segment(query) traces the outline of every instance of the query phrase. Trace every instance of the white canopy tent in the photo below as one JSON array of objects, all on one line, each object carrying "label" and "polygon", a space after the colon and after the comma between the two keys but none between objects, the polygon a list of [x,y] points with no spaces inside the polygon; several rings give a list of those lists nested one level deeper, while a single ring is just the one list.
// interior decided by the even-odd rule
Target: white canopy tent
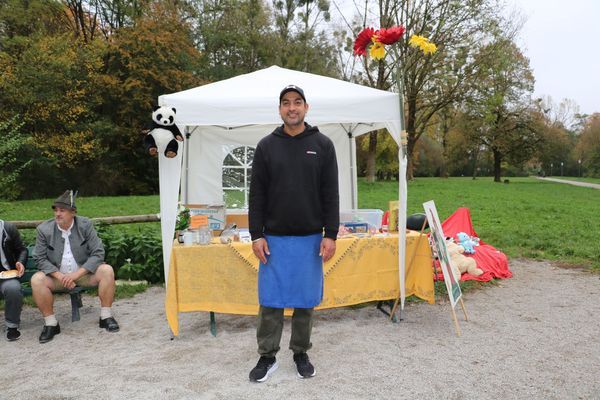
[{"label": "white canopy tent", "polygon": [[[262,70],[180,92],[159,96],[159,105],[177,108],[176,123],[186,134],[186,140],[176,158],[166,159],[160,150],[159,165],[161,218],[165,274],[167,278],[181,180],[181,200],[187,204],[219,204],[223,202],[222,174],[224,157],[236,146],[256,146],[259,140],[282,123],[278,111],[278,96],[283,87],[293,83],[304,89],[309,109],[305,120],[330,138],[335,145],[339,172],[340,210],[347,210],[357,208],[355,137],[384,127],[399,144],[401,129],[398,94],[367,87],[327,77],[272,66]],[[402,308],[405,295],[405,230],[403,225],[406,218],[406,158],[399,145],[399,234],[399,274]]]}]

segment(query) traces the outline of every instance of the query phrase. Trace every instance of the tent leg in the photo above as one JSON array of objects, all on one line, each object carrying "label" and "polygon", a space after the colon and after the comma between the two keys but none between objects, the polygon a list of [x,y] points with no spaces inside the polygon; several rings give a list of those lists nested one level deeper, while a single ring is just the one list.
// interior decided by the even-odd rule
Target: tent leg
[{"label": "tent leg", "polygon": [[210,312],[210,331],[213,337],[216,337],[217,333],[216,322],[216,320],[214,312]]},{"label": "tent leg", "polygon": [[[389,316],[391,321],[395,323],[401,321],[402,319],[403,318],[397,319],[395,311],[393,314],[392,311],[394,309],[394,305],[393,301],[389,300],[387,301],[378,301],[377,305],[377,309],[387,316]],[[389,312],[383,308],[384,305],[388,307],[390,310]],[[400,314],[401,316],[401,311]]]},{"label": "tent leg", "polygon": [[[414,248],[406,271],[406,276],[407,276],[411,269],[416,256],[417,251],[419,247],[421,239],[425,234],[424,233],[425,227],[427,223],[427,220],[425,220],[421,228],[417,242]],[[395,313],[398,306],[400,302],[400,297],[398,297],[395,302],[391,311],[391,313],[395,318]],[[402,318],[399,319],[402,320]]]}]

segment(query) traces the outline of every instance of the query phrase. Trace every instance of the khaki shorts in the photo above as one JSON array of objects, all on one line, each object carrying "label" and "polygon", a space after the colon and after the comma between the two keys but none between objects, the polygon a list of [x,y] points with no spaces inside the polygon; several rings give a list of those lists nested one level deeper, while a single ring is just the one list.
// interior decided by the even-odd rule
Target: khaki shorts
[{"label": "khaki shorts", "polygon": [[[76,285],[80,287],[88,287],[97,286],[97,284],[91,284],[91,279],[94,275],[88,273],[81,277],[75,281]],[[61,281],[56,278],[52,277],[54,276],[47,275],[52,281],[54,286],[54,290],[57,291],[67,290],[63,285]]]}]

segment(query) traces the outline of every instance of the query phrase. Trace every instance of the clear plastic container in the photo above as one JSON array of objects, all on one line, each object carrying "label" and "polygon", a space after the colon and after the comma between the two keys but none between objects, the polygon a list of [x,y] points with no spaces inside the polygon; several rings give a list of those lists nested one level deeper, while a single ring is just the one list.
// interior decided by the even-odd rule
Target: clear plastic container
[{"label": "clear plastic container", "polygon": [[374,227],[378,232],[381,228],[382,224],[383,211],[379,209],[356,209],[350,210],[340,211],[340,223],[357,222],[365,222]]}]

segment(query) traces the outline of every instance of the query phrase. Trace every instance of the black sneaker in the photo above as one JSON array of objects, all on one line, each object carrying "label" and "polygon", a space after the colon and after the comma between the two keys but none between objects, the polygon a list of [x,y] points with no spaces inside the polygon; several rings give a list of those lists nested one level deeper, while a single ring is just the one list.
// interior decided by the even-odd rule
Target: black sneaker
[{"label": "black sneaker", "polygon": [[9,341],[15,341],[19,339],[21,334],[17,328],[7,328],[7,330],[6,339]]},{"label": "black sneaker", "polygon": [[267,380],[269,376],[277,370],[278,364],[275,357],[269,357],[261,356],[256,366],[250,371],[249,377],[250,381],[257,382],[263,382]]},{"label": "black sneaker", "polygon": [[299,378],[309,378],[315,376],[316,372],[314,367],[311,363],[307,354],[305,353],[297,353],[299,354],[294,354],[293,358],[296,365]]}]

